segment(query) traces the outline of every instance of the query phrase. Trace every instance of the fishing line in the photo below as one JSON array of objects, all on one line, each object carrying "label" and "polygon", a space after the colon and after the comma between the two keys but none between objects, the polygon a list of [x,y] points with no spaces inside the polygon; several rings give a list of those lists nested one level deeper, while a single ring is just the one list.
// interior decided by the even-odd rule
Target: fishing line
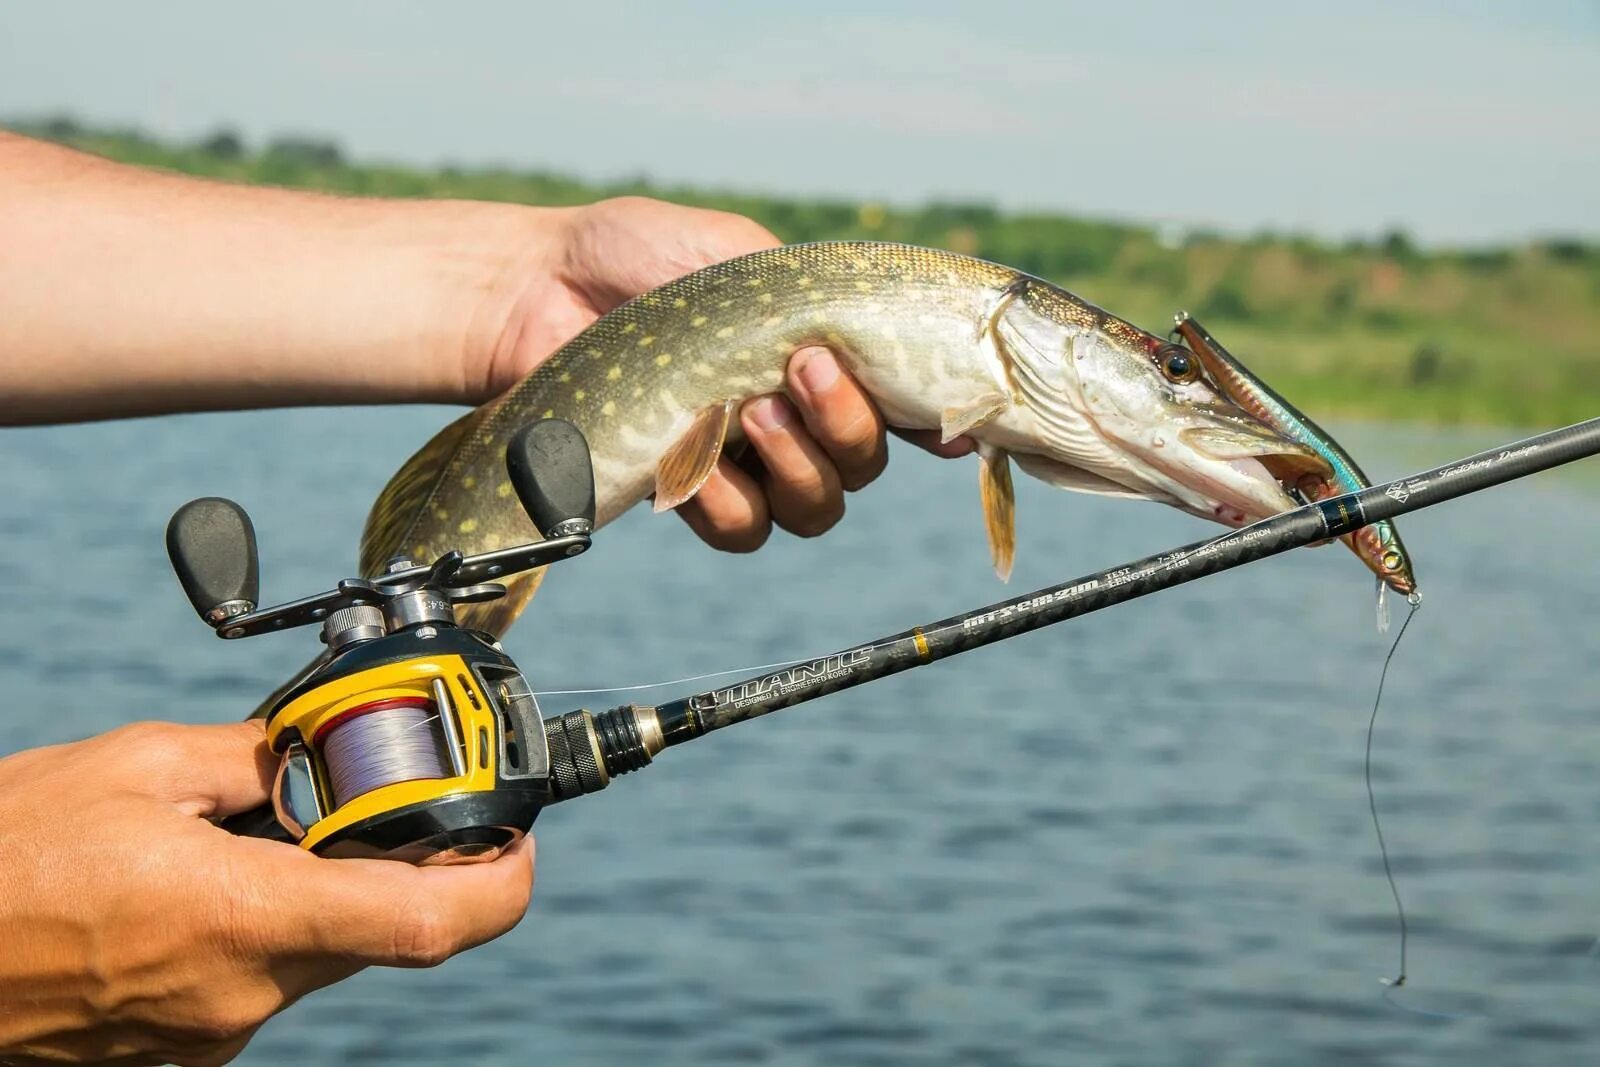
[{"label": "fishing line", "polygon": [[[534,697],[575,696],[644,691],[729,675],[769,671],[816,661],[825,657],[825,653],[819,655],[709,672],[661,681],[618,686],[575,688],[535,691]],[[1186,549],[1189,554],[1201,553],[1237,533],[1237,529],[1231,527],[1209,540]],[[862,651],[871,652],[888,647],[893,642],[880,642],[860,647]],[[1380,580],[1380,591],[1384,588]]]},{"label": "fishing line", "polygon": [[[541,690],[534,693],[535,697],[589,695],[643,691],[729,675],[769,671],[812,662],[824,658],[825,654],[703,673],[668,680],[619,686]],[[1235,529],[1228,529],[1211,540],[1195,547],[1195,551],[1202,551],[1234,534]],[[862,651],[871,652],[887,646],[883,643],[862,646]]]},{"label": "fishing line", "polygon": [[1407,976],[1408,923],[1402,899],[1395,880],[1387,847],[1381,827],[1372,781],[1372,750],[1375,727],[1384,686],[1393,657],[1420,604],[1420,598],[1408,599],[1410,608],[1391,644],[1382,666],[1366,735],[1364,770],[1365,786],[1375,833],[1380,850],[1385,876],[1396,906],[1400,930],[1399,967],[1396,977],[1379,979],[1384,985],[1394,988],[1403,987]]},{"label": "fishing line", "polygon": [[739,673],[773,670],[810,661],[806,659],[794,659],[765,664],[697,674],[663,681],[616,686],[546,690],[537,691],[534,696],[541,697],[564,695],[590,695],[617,692],[631,692],[658,688]]},{"label": "fishing line", "polygon": [[[1600,417],[1498,447],[1399,479],[1308,504],[1218,536],[1064,581],[813,659],[814,670],[781,669],[767,674],[750,674],[722,688],[678,697],[647,709],[628,705],[602,713],[607,727],[626,720],[648,724],[664,750],[762,716],[1079,617],[1301,547],[1322,543],[1365,527],[1600,453]],[[1406,981],[1409,930],[1377,808],[1370,763],[1377,717],[1391,662],[1416,610],[1417,600],[1407,597],[1411,608],[1385,656],[1367,729],[1364,780],[1386,877],[1401,921],[1400,972],[1385,981],[1386,1000]],[[613,754],[631,770],[639,767],[634,747]],[[1407,1007],[1391,999],[1399,1009],[1437,1017],[1447,1013]],[[622,731],[606,729],[605,736],[614,740]]]},{"label": "fishing line", "polygon": [[1364,776],[1369,808],[1388,886],[1395,903],[1400,931],[1398,972],[1394,978],[1380,977],[1380,982],[1386,987],[1382,998],[1397,1010],[1432,1018],[1461,1020],[1487,1017],[1478,1013],[1456,1013],[1416,1007],[1402,1003],[1395,998],[1395,992],[1405,985],[1407,978],[1407,959],[1409,935],[1408,922],[1402,899],[1393,871],[1377,808],[1372,780],[1372,750],[1376,721],[1389,668],[1396,651],[1421,602],[1420,594],[1414,591],[1407,599],[1409,610],[1397,631],[1383,662],[1366,735]]},{"label": "fishing line", "polygon": [[1366,780],[1366,806],[1373,814],[1373,831],[1378,837],[1378,853],[1384,863],[1384,877],[1389,883],[1389,892],[1395,898],[1395,913],[1400,919],[1400,971],[1393,977],[1381,977],[1378,981],[1385,985],[1384,1000],[1396,1009],[1432,1019],[1484,1019],[1481,1013],[1464,1014],[1453,1011],[1437,1011],[1405,1005],[1395,999],[1395,992],[1406,983],[1406,950],[1411,938],[1410,926],[1406,925],[1405,906],[1400,899],[1400,888],[1395,881],[1394,867],[1389,864],[1389,846],[1384,839],[1384,828],[1378,816],[1378,798],[1373,791],[1373,734],[1378,726],[1378,710],[1384,698],[1384,683],[1389,677],[1389,664],[1394,661],[1395,649],[1400,648],[1400,641],[1422,603],[1422,596],[1414,591],[1405,601],[1410,608],[1389,645],[1389,653],[1384,658],[1384,666],[1378,673],[1378,692],[1373,697],[1373,712],[1366,722],[1366,759],[1364,768]]},{"label": "fishing line", "polygon": [[[549,690],[536,691],[534,695],[540,697],[563,695],[588,695],[639,691],[659,688],[734,674],[768,671],[812,662],[825,657],[825,653],[819,655],[710,672],[662,681],[619,686]],[[873,651],[883,645],[862,646],[865,651]]]},{"label": "fishing line", "polygon": [[[1483,1012],[1452,1012],[1419,1007],[1398,1001],[1395,993],[1406,984],[1407,976],[1408,921],[1392,869],[1376,805],[1371,772],[1371,757],[1375,724],[1390,663],[1405,631],[1420,605],[1420,593],[1414,592],[1406,599],[1410,608],[1392,642],[1383,664],[1366,736],[1365,781],[1370,810],[1388,885],[1395,902],[1400,929],[1399,970],[1394,978],[1382,977],[1378,980],[1385,986],[1383,1000],[1395,1009],[1424,1017],[1455,1020],[1488,1019],[1489,1015]],[[1600,937],[1596,937],[1579,965],[1580,969],[1591,967],[1600,955]]]},{"label": "fishing line", "polygon": [[382,786],[421,779],[442,779],[449,776],[444,758],[440,755],[437,731],[418,733],[417,729],[439,721],[439,715],[428,706],[403,705],[372,710],[358,709],[353,717],[332,727],[320,742],[336,808]]}]

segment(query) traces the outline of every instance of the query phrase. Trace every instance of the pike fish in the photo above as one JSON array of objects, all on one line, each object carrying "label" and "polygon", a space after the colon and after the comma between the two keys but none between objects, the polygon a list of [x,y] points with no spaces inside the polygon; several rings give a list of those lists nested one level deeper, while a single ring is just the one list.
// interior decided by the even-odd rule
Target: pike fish
[{"label": "pike fish", "polygon": [[[1352,457],[1331,436],[1245,367],[1186,311],[1175,316],[1175,330],[1200,359],[1206,371],[1228,399],[1285,436],[1312,448],[1329,463],[1327,475],[1307,474],[1290,486],[1311,502],[1368,488],[1370,481]],[[1379,628],[1386,629],[1387,615],[1383,599],[1385,586],[1416,604],[1419,595],[1412,559],[1393,522],[1385,519],[1340,538],[1377,577],[1379,596]]]},{"label": "pike fish", "polygon": [[[1154,336],[1049,283],[997,264],[942,251],[880,242],[829,242],[778,247],[715,264],[646,293],[602,316],[507,393],[446,427],[403,466],[374,503],[362,538],[361,572],[379,574],[393,555],[429,560],[452,548],[473,554],[539,537],[517,500],[503,467],[507,441],[519,427],[544,416],[576,423],[591,444],[600,527],[653,494],[656,511],[674,508],[695,495],[738,430],[737,407],[749,397],[782,390],[787,359],[798,346],[827,345],[873,398],[893,427],[939,429],[946,440],[968,434],[979,443],[980,491],[994,566],[1007,578],[1014,554],[1012,459],[1027,474],[1068,490],[1157,501],[1234,527],[1296,506],[1281,484],[1331,476],[1328,462],[1311,445],[1289,438],[1225,398],[1205,379],[1195,353]],[[514,576],[505,599],[462,609],[462,623],[500,635],[534,595],[540,574]]]}]

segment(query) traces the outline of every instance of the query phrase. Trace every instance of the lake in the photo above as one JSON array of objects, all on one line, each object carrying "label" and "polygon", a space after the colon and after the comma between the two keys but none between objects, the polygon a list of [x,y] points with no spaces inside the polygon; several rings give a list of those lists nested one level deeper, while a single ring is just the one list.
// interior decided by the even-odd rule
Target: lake
[{"label": "lake", "polygon": [[[1374,780],[1413,933],[1408,987],[1385,1000],[1399,942],[1361,782],[1365,726],[1385,642],[1375,631],[1370,576],[1342,546],[1299,551],[723,731],[540,818],[538,886],[520,928],[433,971],[372,971],[310,997],[263,1029],[241,1064],[400,1063],[1138,1064],[1591,1063],[1600,1034],[1600,728],[1595,611],[1600,599],[1600,464],[1591,461],[1404,518],[1426,601],[1395,660],[1374,749]],[[365,509],[390,473],[452,412],[429,407],[212,415],[0,432],[3,620],[9,714],[0,719],[0,752],[85,736],[140,717],[204,723],[239,718],[318,647],[313,630],[221,643],[194,618],[164,559],[164,523],[186,498],[217,493],[243,502],[259,530],[264,598],[274,603],[322,589],[352,570]],[[820,541],[776,536],[763,552],[739,558],[705,550],[675,518],[637,510],[598,535],[591,554],[558,568],[506,643],[539,690],[635,684],[825,652],[1196,539],[1216,528],[1158,505],[1088,498],[1018,478],[1018,567],[1004,587],[987,564],[973,459],[941,463],[899,445],[888,475],[852,500],[845,522]],[[1395,477],[1511,438],[1514,432],[1335,426],[1374,477]],[[545,698],[545,715],[628,700],[628,695]],[[686,684],[643,695],[662,699],[707,686]],[[68,715],[34,714],[67,694]]]}]

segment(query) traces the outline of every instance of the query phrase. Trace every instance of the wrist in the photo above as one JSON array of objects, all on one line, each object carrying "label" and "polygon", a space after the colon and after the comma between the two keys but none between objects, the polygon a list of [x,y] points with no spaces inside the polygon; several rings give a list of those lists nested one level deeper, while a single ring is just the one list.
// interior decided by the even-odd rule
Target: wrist
[{"label": "wrist", "polygon": [[477,404],[491,398],[503,387],[496,372],[518,346],[530,291],[558,271],[567,209],[467,201],[436,201],[419,204],[384,202],[394,210],[388,226],[416,257],[419,284],[410,290],[415,296],[393,295],[393,313],[409,323],[406,343],[399,352],[385,347],[381,337],[394,331],[382,330],[372,356],[371,400],[375,402],[428,402]]}]

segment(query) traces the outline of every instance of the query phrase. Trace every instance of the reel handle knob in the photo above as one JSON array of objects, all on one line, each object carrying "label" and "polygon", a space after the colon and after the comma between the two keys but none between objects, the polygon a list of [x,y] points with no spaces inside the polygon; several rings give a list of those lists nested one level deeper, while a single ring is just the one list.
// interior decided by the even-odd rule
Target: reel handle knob
[{"label": "reel handle knob", "polygon": [[526,426],[513,436],[507,451],[507,467],[510,480],[527,514],[546,539],[593,531],[596,504],[593,469],[589,450],[582,432],[570,422],[553,418],[546,418]]},{"label": "reel handle knob", "polygon": [[177,510],[167,527],[166,542],[170,561],[182,587],[194,609],[207,624],[217,628],[229,618],[254,610],[259,594],[259,567],[254,528],[247,514],[238,504],[224,498],[209,497],[192,500]]}]

